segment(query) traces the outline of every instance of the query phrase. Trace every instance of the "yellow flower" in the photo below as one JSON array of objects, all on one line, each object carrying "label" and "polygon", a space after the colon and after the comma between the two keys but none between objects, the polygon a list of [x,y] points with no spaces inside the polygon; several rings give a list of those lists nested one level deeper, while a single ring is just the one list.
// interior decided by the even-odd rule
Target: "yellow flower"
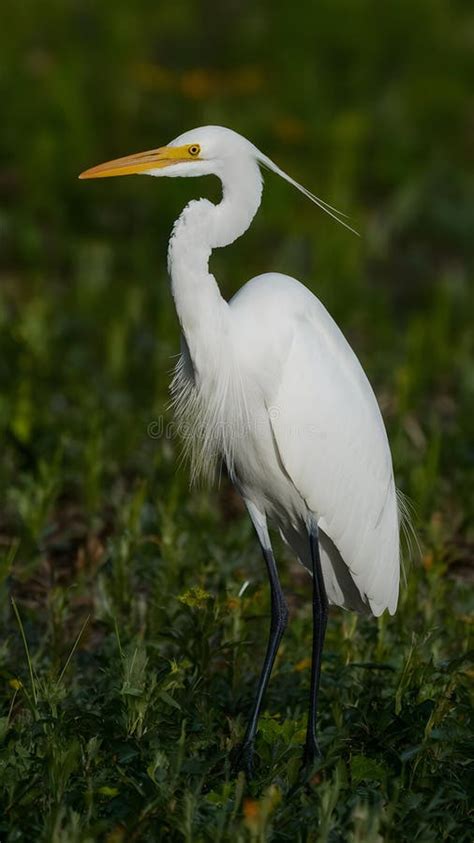
[{"label": "yellow flower", "polygon": [[98,792],[102,795],[109,797],[115,797],[119,792],[118,788],[105,785],[98,789]]},{"label": "yellow flower", "polygon": [[426,571],[428,571],[432,568],[433,564],[433,553],[430,551],[425,554],[424,555],[422,560],[423,566],[424,567]]},{"label": "yellow flower", "polygon": [[309,669],[311,666],[311,659],[310,657],[306,657],[295,664],[294,670],[300,672]]},{"label": "yellow flower", "polygon": [[178,598],[180,602],[189,607],[200,609],[205,607],[207,600],[211,599],[211,594],[206,591],[199,586],[195,586],[187,591]]},{"label": "yellow flower", "polygon": [[251,832],[257,833],[260,823],[260,817],[261,811],[259,801],[249,798],[244,800],[243,807],[244,823]]}]

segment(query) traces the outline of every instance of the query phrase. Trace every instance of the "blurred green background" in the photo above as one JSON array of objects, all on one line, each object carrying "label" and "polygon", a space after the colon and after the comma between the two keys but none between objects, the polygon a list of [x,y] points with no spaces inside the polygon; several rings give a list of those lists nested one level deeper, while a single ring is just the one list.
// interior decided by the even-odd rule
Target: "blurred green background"
[{"label": "blurred green background", "polygon": [[[3,788],[0,836],[7,841],[170,840],[457,840],[472,840],[466,817],[467,716],[467,588],[472,577],[474,465],[473,266],[474,17],[471,3],[447,0],[251,2],[245,0],[95,3],[90,0],[4,0],[0,12],[0,419],[3,447],[0,465],[0,784]],[[411,498],[421,551],[410,568],[397,619],[370,623],[336,611],[330,621],[322,704],[324,761],[310,791],[295,787],[305,711],[310,633],[308,583],[289,562],[283,568],[294,619],[269,697],[258,749],[263,764],[249,794],[231,775],[227,758],[241,735],[256,676],[255,648],[263,654],[268,606],[258,551],[238,500],[224,480],[218,490],[188,490],[186,471],[178,468],[179,442],[149,433],[167,410],[169,373],[180,344],[166,273],[166,243],[174,219],[192,196],[219,197],[217,181],[131,178],[83,183],[77,173],[103,160],[164,144],[190,127],[208,124],[229,126],[246,136],[307,187],[348,213],[362,238],[352,236],[269,173],[261,209],[246,237],[212,257],[212,268],[226,297],[259,272],[278,270],[298,277],[322,299],[358,353],[377,392],[391,439],[398,485]],[[385,663],[386,673],[366,667],[371,662]]]}]

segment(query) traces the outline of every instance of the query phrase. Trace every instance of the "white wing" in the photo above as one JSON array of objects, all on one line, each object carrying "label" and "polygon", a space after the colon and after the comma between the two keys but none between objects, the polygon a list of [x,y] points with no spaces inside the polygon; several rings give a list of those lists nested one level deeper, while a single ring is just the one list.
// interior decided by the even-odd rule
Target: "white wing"
[{"label": "white wing", "polygon": [[399,522],[391,456],[383,420],[371,387],[358,360],[339,329],[321,303],[305,289],[304,310],[294,315],[296,322],[291,347],[285,361],[277,393],[269,414],[278,450],[283,466],[310,509],[316,514],[320,528],[330,537],[346,564],[359,591],[367,600],[374,614],[379,616],[387,607],[392,614],[397,606],[399,583]]}]

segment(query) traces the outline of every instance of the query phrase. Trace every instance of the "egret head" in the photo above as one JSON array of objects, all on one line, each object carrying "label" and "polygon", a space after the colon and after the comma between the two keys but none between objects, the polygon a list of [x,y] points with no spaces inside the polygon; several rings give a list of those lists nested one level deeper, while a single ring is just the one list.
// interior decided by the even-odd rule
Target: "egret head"
[{"label": "egret head", "polygon": [[237,132],[220,126],[206,126],[185,132],[172,141],[166,146],[112,160],[84,171],[78,178],[86,179],[137,174],[176,177],[197,176],[213,174],[222,177],[231,170],[238,176],[239,166],[243,169],[246,163],[252,162],[255,166],[266,167],[279,175],[342,225],[357,235],[358,233],[339,217],[344,215],[312,193],[286,173],[256,147]]},{"label": "egret head", "polygon": [[176,138],[166,146],[144,152],[130,155],[104,163],[83,172],[78,178],[84,179],[139,174],[176,177],[195,176],[213,174],[219,175],[227,162],[244,158],[257,160],[258,151],[248,140],[232,130],[217,126],[207,126],[188,131]]}]

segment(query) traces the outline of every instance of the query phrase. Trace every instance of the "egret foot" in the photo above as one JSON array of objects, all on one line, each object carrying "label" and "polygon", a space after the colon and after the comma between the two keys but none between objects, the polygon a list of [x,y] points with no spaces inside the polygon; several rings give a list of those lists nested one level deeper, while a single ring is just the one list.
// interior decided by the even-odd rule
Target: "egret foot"
[{"label": "egret foot", "polygon": [[311,736],[307,741],[305,745],[302,762],[302,768],[304,769],[311,768],[315,763],[321,759],[322,755],[319,745],[315,738]]},{"label": "egret foot", "polygon": [[235,773],[242,771],[245,773],[247,780],[249,780],[253,777],[254,767],[254,745],[253,740],[249,742],[245,742],[237,749],[232,767]]}]

